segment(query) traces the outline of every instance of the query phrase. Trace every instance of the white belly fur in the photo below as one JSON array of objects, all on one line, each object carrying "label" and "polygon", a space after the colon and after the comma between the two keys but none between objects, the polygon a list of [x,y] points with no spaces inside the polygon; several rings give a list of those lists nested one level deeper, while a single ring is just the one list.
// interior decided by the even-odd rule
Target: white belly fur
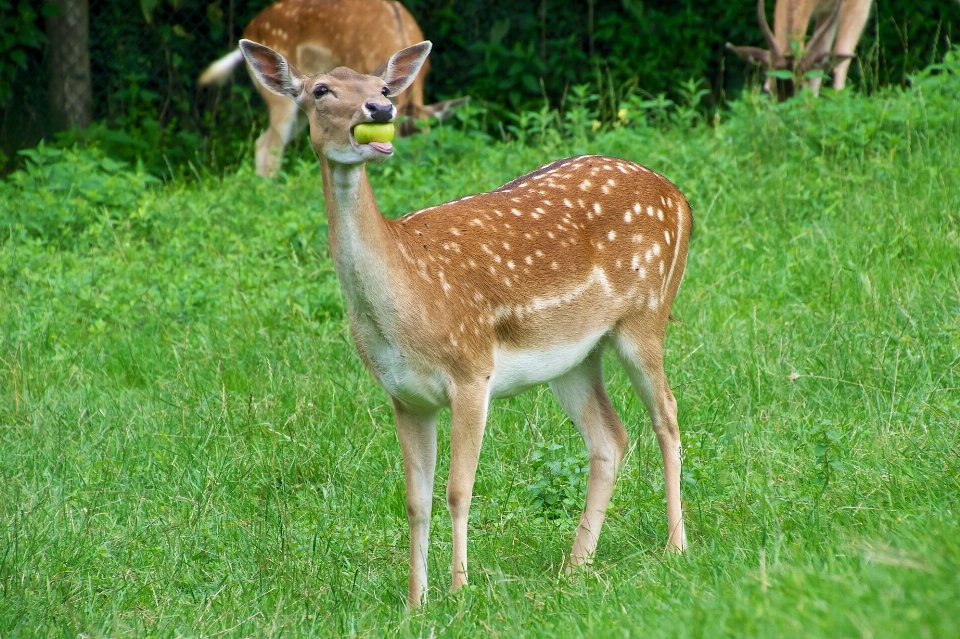
[{"label": "white belly fur", "polygon": [[[556,379],[581,363],[606,335],[606,330],[585,336],[579,341],[542,349],[512,350],[496,345],[494,352],[494,367],[490,377],[489,394],[491,398],[511,397],[540,384]],[[390,395],[412,405],[440,407],[449,405],[448,390],[450,379],[443,371],[417,367],[397,346],[372,336],[366,342],[367,347],[377,379]]]},{"label": "white belly fur", "polygon": [[508,350],[500,346],[496,347],[494,353],[494,369],[490,381],[490,397],[501,398],[514,396],[534,386],[556,379],[581,363],[598,344],[607,331],[602,331],[585,337],[579,341],[548,348],[544,350]]}]

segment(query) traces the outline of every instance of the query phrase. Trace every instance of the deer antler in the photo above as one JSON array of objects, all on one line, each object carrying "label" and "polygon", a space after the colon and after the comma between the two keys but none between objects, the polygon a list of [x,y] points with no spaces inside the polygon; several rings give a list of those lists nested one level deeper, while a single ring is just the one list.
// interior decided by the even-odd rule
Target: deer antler
[{"label": "deer antler", "polygon": [[765,9],[765,4],[764,0],[758,0],[757,7],[758,21],[762,30],[771,52],[771,67],[778,60],[782,60],[782,54],[776,43],[774,34],[770,27],[766,18]]},{"label": "deer antler", "polygon": [[821,66],[824,60],[830,56],[833,40],[833,35],[839,19],[842,2],[837,1],[832,12],[826,21],[817,28],[809,41],[805,52],[798,65],[798,70],[802,73]]}]

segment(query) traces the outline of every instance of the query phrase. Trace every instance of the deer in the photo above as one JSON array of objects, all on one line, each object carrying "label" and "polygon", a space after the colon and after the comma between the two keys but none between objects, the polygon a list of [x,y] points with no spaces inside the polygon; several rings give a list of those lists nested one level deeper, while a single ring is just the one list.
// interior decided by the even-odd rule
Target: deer
[{"label": "deer", "polygon": [[[747,61],[758,64],[768,71],[789,71],[792,78],[766,77],[764,91],[771,94],[775,87],[778,100],[782,101],[796,94],[796,77],[804,77],[811,71],[833,69],[833,88],[839,91],[845,87],[848,70],[855,53],[855,49],[869,16],[872,0],[777,0],[774,10],[774,27],[772,31],[767,21],[764,0],[757,0],[758,20],[769,49],[745,46],[737,46],[727,43],[726,47]],[[819,77],[806,77],[806,84],[815,96],[819,95],[821,81]],[[815,21],[814,33],[808,41],[803,42],[812,17]]]},{"label": "deer", "polygon": [[684,274],[693,219],[686,197],[666,178],[635,162],[604,156],[580,156],[557,160],[488,192],[477,193],[391,219],[380,213],[365,165],[385,162],[395,154],[392,142],[358,143],[359,127],[392,122],[399,111],[389,99],[404,92],[421,70],[433,45],[426,40],[395,53],[375,76],[342,67],[308,77],[272,48],[242,39],[239,47],[260,85],[297,103],[308,119],[311,143],[318,156],[328,224],[329,252],[345,298],[351,333],[361,360],[390,398],[403,461],[409,534],[408,606],[416,607],[426,600],[428,547],[437,449],[437,413],[450,409],[450,466],[445,498],[452,525],[451,591],[468,583],[467,532],[468,516],[490,402],[546,383],[584,439],[589,457],[586,498],[570,553],[562,562],[567,573],[591,565],[619,468],[627,449],[628,435],[606,392],[601,364],[604,349],[613,349],[649,413],[662,456],[670,550],[680,552],[687,547],[680,496],[681,453],[676,401],[664,373],[663,345],[671,307]]},{"label": "deer", "polygon": [[[402,4],[393,0],[281,0],[264,9],[244,28],[243,37],[266,45],[281,53],[308,74],[325,73],[340,65],[366,73],[374,71],[381,62],[397,51],[423,39],[423,33],[414,18]],[[280,167],[285,146],[302,132],[306,122],[294,101],[271,92],[255,81],[258,91],[269,109],[269,126],[255,142],[256,173],[265,177],[275,177]],[[467,101],[465,97],[424,106],[424,79],[429,67],[425,64],[421,73],[406,91],[396,97],[400,113],[408,118],[400,127],[401,136],[414,132],[416,121],[434,117],[441,120],[451,117],[454,109]],[[244,58],[238,48],[210,65],[198,78],[200,87],[224,84]]]}]

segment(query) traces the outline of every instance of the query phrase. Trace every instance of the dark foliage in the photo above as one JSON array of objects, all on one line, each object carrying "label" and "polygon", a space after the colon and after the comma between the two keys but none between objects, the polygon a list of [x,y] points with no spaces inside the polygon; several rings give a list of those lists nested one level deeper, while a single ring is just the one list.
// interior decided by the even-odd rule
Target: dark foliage
[{"label": "dark foliage", "polygon": [[[757,72],[723,50],[726,42],[760,45],[763,40],[755,19],[754,0],[711,2],[700,0],[587,0],[575,3],[544,0],[404,0],[434,46],[433,69],[427,83],[428,100],[468,94],[489,111],[487,126],[493,127],[516,112],[541,109],[545,102],[562,109],[574,85],[590,84],[607,108],[606,117],[614,118],[616,106],[628,92],[650,97],[662,94],[677,98],[683,81],[699,79],[709,91],[707,101],[714,107],[742,88]],[[95,124],[85,132],[60,134],[61,144],[90,139],[113,156],[128,160],[142,158],[153,172],[186,171],[191,163],[219,167],[237,164],[266,118],[246,75],[239,71],[233,83],[221,89],[197,90],[196,79],[205,66],[234,47],[242,28],[270,0],[100,0],[90,3],[91,46]],[[868,92],[881,85],[905,83],[907,75],[939,58],[960,22],[960,4],[943,0],[878,0],[859,48],[860,60],[850,74],[855,85]],[[47,105],[42,0],[0,0],[0,113],[0,146],[6,154],[55,135],[50,129]]]}]

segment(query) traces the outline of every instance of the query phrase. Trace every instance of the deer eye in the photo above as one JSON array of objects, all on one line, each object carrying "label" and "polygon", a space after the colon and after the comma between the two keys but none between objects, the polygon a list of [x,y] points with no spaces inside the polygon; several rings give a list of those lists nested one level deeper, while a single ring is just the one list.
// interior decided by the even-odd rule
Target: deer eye
[{"label": "deer eye", "polygon": [[330,89],[325,85],[319,84],[314,87],[313,92],[315,98],[319,98],[329,93]]},{"label": "deer eye", "polygon": [[381,94],[384,96],[388,96],[389,90],[389,88],[385,86],[381,91]]}]

